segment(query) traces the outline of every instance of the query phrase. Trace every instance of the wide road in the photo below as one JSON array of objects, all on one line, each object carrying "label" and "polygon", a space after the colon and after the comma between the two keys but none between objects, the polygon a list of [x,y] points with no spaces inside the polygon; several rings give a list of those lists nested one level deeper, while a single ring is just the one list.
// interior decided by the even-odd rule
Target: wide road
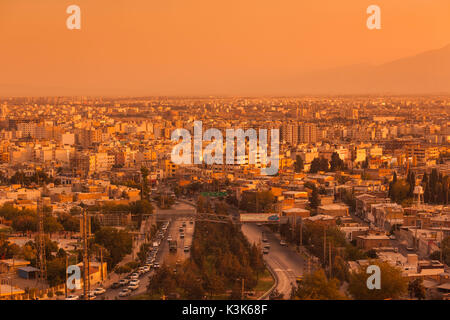
[{"label": "wide road", "polygon": [[[260,227],[255,224],[242,224],[242,231],[251,243],[254,243],[263,247],[266,243],[270,244],[270,248],[269,253],[263,255],[264,259],[267,264],[275,273],[278,280],[277,291],[282,294],[284,299],[289,299],[290,297],[292,286],[296,284],[296,277],[303,275],[305,268],[307,265],[303,258],[291,248],[280,245],[280,241],[269,229],[262,226]],[[263,231],[268,242],[262,242],[262,232]]]},{"label": "wide road", "polygon": [[[185,218],[172,218],[164,243],[160,246],[161,255],[163,258],[163,262],[169,265],[174,265],[178,261],[182,262],[190,257],[190,248],[192,244],[194,231],[195,227],[195,221],[191,225],[189,219]],[[177,242],[177,252],[175,253],[169,251],[169,246],[167,238],[170,237]],[[180,233],[179,228],[182,227],[183,222],[187,223],[185,228],[183,226],[185,238],[180,238]],[[184,252],[184,247],[186,246],[190,247],[188,252]]]},{"label": "wide road", "polygon": [[[177,261],[183,261],[189,258],[191,252],[184,252],[184,247],[186,246],[191,247],[195,228],[195,221],[191,224],[190,222],[191,218],[185,216],[195,216],[196,211],[194,206],[179,202],[170,208],[171,209],[162,210],[156,207],[155,214],[156,221],[170,221],[169,226],[160,244],[156,258],[156,262],[162,265],[163,263],[175,266]],[[155,272],[152,268],[152,271],[140,277],[140,285],[138,289],[132,293],[131,297],[138,295],[145,294],[148,285],[151,277]],[[127,298],[119,298],[118,294],[123,288],[117,289],[108,289],[105,295],[105,299],[129,299]],[[169,252],[168,238],[170,237],[177,242],[177,253],[175,254]],[[184,221],[187,226],[183,228],[185,236],[184,239],[180,238],[179,228],[181,227]]]}]

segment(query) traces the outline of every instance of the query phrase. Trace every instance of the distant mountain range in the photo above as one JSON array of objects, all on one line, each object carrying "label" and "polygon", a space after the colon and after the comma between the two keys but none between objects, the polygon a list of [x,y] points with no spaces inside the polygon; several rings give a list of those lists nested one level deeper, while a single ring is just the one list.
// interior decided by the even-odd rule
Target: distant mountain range
[{"label": "distant mountain range", "polygon": [[357,65],[349,66],[300,75],[290,79],[287,89],[303,93],[320,94],[423,94],[450,93],[450,44],[445,47],[437,50],[428,51],[417,55],[401,59],[377,66],[365,65]]}]

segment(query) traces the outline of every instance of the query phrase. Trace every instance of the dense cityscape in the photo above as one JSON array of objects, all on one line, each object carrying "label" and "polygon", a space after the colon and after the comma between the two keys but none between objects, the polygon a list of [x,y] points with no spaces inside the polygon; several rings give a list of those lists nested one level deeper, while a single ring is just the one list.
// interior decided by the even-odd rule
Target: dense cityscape
[{"label": "dense cityscape", "polygon": [[[0,107],[0,299],[11,300],[114,300],[235,299],[240,300],[419,299],[448,300],[450,291],[450,210],[449,201],[450,167],[450,98],[446,96],[349,96],[255,97],[73,97],[1,98]],[[235,164],[175,164],[170,156],[176,142],[171,138],[174,130],[182,128],[194,134],[194,121],[203,121],[203,132],[214,127],[224,133],[228,129],[278,129],[280,134],[278,172],[274,175],[262,175],[263,162],[258,155],[252,164],[248,155]],[[381,269],[381,288],[373,291],[368,287],[366,270],[369,265]],[[207,147],[212,140],[203,139],[202,146]]]}]

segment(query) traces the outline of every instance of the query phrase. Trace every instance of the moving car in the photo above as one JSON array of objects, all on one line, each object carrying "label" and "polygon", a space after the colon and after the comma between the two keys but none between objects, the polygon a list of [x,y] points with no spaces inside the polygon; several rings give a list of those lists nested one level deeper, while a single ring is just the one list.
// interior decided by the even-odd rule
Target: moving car
[{"label": "moving car", "polygon": [[139,288],[139,284],[135,283],[134,284],[130,284],[128,287],[128,289],[133,291],[138,289]]},{"label": "moving car", "polygon": [[139,274],[137,273],[133,273],[130,277],[131,280],[134,280],[139,278]]},{"label": "moving car", "polygon": [[134,280],[130,281],[129,285],[137,285],[135,284],[139,285],[140,284],[140,280]]},{"label": "moving car", "polygon": [[112,289],[116,289],[122,286],[121,285],[119,282],[114,282],[111,286]]},{"label": "moving car", "polygon": [[121,279],[120,281],[119,279],[119,284],[122,286],[126,285],[130,282],[129,281],[128,279]]},{"label": "moving car", "polygon": [[185,246],[184,248],[184,252],[189,252],[190,250],[189,246]]},{"label": "moving car", "polygon": [[156,269],[160,268],[160,267],[159,263],[154,263],[153,268]]},{"label": "moving car", "polygon": [[185,237],[184,233],[180,233],[180,238],[184,238]]},{"label": "moving car", "polygon": [[287,246],[287,244],[285,240],[281,240],[280,243],[280,245],[285,246]]},{"label": "moving car", "polygon": [[268,254],[269,253],[269,249],[268,248],[264,248],[263,250],[263,254]]}]

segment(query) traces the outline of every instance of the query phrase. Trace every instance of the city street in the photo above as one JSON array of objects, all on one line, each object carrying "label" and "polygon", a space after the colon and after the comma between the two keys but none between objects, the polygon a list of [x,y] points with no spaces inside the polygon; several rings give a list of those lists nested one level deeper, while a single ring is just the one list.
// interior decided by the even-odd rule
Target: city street
[{"label": "city street", "polygon": [[266,228],[257,226],[256,224],[242,224],[242,231],[251,243],[255,243],[261,247],[265,244],[262,240],[262,232],[264,231],[267,242],[270,246],[269,254],[264,254],[264,259],[268,265],[277,276],[278,282],[276,289],[279,293],[283,294],[285,299],[290,297],[292,285],[296,285],[296,277],[303,275],[306,264],[305,260],[291,248],[280,245],[280,240],[271,232]]},{"label": "city street", "polygon": [[[184,247],[186,246],[190,247],[192,244],[193,236],[195,228],[195,221],[191,224],[190,222],[191,218],[196,212],[193,206],[182,203],[177,203],[170,209],[162,210],[155,206],[155,219],[158,221],[170,221],[169,227],[165,233],[159,247],[155,262],[159,263],[161,265],[164,263],[172,265],[175,265],[177,261],[183,261],[189,258],[190,254],[189,252],[184,252]],[[153,268],[150,272],[140,277],[140,284],[138,289],[132,293],[131,297],[143,294],[145,293],[151,277],[155,272]],[[124,298],[119,298],[118,295],[122,288],[114,289],[109,288],[104,295],[105,299],[128,299],[128,297]],[[169,247],[168,238],[170,237],[177,242],[177,253],[169,253]],[[184,221],[187,226],[183,228],[185,237],[181,239],[179,229],[181,227]],[[148,229],[143,229],[147,232]]]}]

